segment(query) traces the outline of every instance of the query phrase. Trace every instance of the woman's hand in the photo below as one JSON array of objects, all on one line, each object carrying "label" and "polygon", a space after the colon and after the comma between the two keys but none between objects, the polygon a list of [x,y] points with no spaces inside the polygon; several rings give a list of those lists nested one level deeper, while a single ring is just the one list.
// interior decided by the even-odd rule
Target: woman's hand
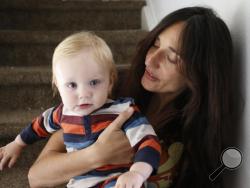
[{"label": "woman's hand", "polygon": [[113,164],[122,164],[131,162],[132,159],[134,155],[133,151],[129,142],[128,139],[125,134],[121,129],[122,125],[130,118],[133,113],[133,109],[131,106],[130,108],[122,113],[104,130],[101,134],[98,139],[95,143],[94,146],[99,157],[100,157],[100,162],[104,164],[102,165]]}]

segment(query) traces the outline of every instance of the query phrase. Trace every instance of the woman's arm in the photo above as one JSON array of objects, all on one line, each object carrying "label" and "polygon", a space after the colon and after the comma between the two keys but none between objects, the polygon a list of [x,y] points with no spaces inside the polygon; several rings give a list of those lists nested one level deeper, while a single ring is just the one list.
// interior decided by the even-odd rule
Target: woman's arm
[{"label": "woman's arm", "polygon": [[32,166],[30,170],[28,175],[29,181],[31,187],[38,187],[53,186],[68,182],[70,178],[87,172],[107,164],[117,164],[126,163],[130,162],[133,155],[132,150],[128,141],[124,133],[120,129],[123,123],[130,117],[133,112],[133,108],[129,108],[131,109],[120,114],[115,121],[111,123],[109,127],[105,129],[96,142],[90,146],[84,149],[74,152],[66,153],[64,144],[63,143],[62,131],[59,131],[51,137],[36,161]]}]

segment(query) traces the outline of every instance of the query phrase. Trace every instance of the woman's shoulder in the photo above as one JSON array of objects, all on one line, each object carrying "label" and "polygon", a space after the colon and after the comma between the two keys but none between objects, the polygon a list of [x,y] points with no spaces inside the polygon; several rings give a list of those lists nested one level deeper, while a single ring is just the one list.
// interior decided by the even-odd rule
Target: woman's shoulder
[{"label": "woman's shoulder", "polygon": [[159,167],[156,175],[150,177],[147,183],[147,187],[150,188],[167,188],[171,186],[173,184],[177,177],[179,172],[179,169],[183,152],[183,145],[180,141],[175,141],[167,145],[166,144],[162,144],[162,152],[161,156],[160,167]]}]

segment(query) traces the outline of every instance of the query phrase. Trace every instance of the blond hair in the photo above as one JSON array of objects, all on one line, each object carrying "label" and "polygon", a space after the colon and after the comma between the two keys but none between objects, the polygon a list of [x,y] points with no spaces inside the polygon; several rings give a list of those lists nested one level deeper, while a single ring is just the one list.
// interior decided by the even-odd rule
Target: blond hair
[{"label": "blond hair", "polygon": [[109,70],[110,74],[110,82],[113,86],[117,78],[117,71],[114,62],[112,53],[109,47],[104,40],[92,32],[83,31],[71,35],[67,37],[61,42],[58,45],[55,49],[53,54],[52,63],[52,86],[54,94],[57,92],[56,84],[55,71],[55,67],[56,63],[60,61],[61,58],[70,57],[76,55],[82,50],[86,48],[93,50],[93,53],[96,59],[95,59],[100,65],[104,66]]}]

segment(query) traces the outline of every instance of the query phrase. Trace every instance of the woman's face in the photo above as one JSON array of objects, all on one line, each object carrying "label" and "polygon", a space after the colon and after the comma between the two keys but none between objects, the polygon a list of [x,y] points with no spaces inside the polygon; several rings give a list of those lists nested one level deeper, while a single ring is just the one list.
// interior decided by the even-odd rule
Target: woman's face
[{"label": "woman's face", "polygon": [[180,35],[185,23],[183,22],[179,22],[165,29],[156,39],[154,43],[148,51],[146,58],[145,66],[146,66],[144,74],[141,80],[141,84],[146,90],[157,93],[175,94],[179,93],[185,89],[187,85],[184,76],[180,73],[179,68],[177,62],[182,60],[181,59],[178,52],[179,39]]}]

